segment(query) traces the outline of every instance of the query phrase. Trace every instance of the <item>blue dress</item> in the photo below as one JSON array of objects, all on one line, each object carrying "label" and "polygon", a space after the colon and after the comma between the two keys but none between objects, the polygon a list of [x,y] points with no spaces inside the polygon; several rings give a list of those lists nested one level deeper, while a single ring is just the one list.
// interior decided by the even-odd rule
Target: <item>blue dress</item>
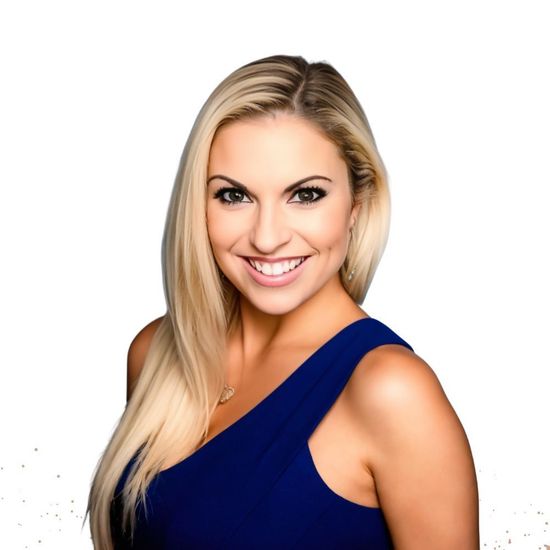
[{"label": "blue dress", "polygon": [[127,465],[117,485],[111,508],[111,525],[115,550],[234,549],[356,549],[388,550],[393,547],[382,510],[350,501],[332,491],[317,472],[307,442],[314,430],[338,397],[359,361],[369,350],[384,344],[400,344],[414,351],[412,347],[382,322],[367,316],[347,325],[315,351],[283,382],[255,407],[184,460],[162,471],[152,481],[147,490],[147,519],[143,515],[142,503],[137,507],[137,523],[132,546],[120,527],[120,493],[135,455]]}]

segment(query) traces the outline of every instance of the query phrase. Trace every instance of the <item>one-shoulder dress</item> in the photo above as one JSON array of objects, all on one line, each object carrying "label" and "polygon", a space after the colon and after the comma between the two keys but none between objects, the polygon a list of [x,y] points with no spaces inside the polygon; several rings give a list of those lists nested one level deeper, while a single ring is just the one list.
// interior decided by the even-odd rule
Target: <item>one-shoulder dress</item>
[{"label": "one-shoulder dress", "polygon": [[111,526],[115,550],[240,549],[359,549],[385,550],[393,548],[389,530],[381,508],[363,505],[344,498],[329,488],[317,471],[308,444],[308,439],[338,397],[359,361],[370,350],[383,344],[399,344],[414,349],[384,323],[372,317],[364,317],[347,325],[315,351],[289,376],[255,407],[188,457],[156,475],[147,489],[147,518],[143,514],[142,502],[138,506],[133,545],[121,529],[121,491],[136,453],[124,470],[118,482],[111,507]]}]

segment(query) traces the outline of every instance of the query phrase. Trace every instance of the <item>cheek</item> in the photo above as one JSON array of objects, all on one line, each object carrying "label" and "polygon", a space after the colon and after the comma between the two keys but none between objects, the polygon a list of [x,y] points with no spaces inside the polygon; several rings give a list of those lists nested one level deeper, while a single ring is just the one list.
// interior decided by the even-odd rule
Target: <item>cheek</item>
[{"label": "cheek", "polygon": [[319,245],[331,246],[338,245],[346,241],[347,235],[346,235],[348,220],[346,213],[345,206],[341,204],[336,204],[332,207],[322,212],[319,212],[319,216],[311,216],[304,227],[304,232],[311,240],[319,243]]},{"label": "cheek", "polygon": [[228,216],[224,216],[223,213],[211,211],[207,210],[207,228],[208,236],[213,248],[222,248],[230,246],[234,242],[237,231],[237,224]]}]

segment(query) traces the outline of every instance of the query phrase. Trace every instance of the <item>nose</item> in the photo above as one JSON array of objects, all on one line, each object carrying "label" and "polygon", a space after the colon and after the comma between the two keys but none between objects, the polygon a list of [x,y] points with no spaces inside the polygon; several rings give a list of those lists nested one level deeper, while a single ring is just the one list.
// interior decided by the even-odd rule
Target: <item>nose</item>
[{"label": "nose", "polygon": [[249,236],[251,244],[263,255],[268,255],[283,246],[290,241],[292,235],[292,231],[288,224],[283,212],[275,207],[269,207],[264,206],[260,207],[252,225]]}]

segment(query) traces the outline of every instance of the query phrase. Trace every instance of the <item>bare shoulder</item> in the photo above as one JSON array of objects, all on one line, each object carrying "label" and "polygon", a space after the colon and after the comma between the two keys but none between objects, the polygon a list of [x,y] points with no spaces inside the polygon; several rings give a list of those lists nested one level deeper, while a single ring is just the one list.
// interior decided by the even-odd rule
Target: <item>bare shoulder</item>
[{"label": "bare shoulder", "polygon": [[127,400],[129,400],[142,368],[153,337],[156,331],[164,318],[164,315],[149,323],[140,330],[133,339],[130,344],[127,357]]},{"label": "bare shoulder", "polygon": [[370,419],[370,413],[377,412],[399,415],[399,411],[407,410],[411,403],[421,398],[430,402],[447,400],[445,393],[434,371],[422,358],[405,346],[394,344],[387,344],[376,347],[363,356],[356,368],[357,373],[353,377],[351,391],[351,396],[357,411],[367,415],[364,420]]},{"label": "bare shoulder", "polygon": [[409,549],[423,548],[479,549],[478,504],[477,484],[472,454],[466,434],[433,369],[420,357],[404,346],[392,344],[376,347],[362,357],[350,382],[349,394],[352,410],[359,423],[368,452],[364,464],[374,477],[381,506],[384,511],[395,545],[400,548]]}]

